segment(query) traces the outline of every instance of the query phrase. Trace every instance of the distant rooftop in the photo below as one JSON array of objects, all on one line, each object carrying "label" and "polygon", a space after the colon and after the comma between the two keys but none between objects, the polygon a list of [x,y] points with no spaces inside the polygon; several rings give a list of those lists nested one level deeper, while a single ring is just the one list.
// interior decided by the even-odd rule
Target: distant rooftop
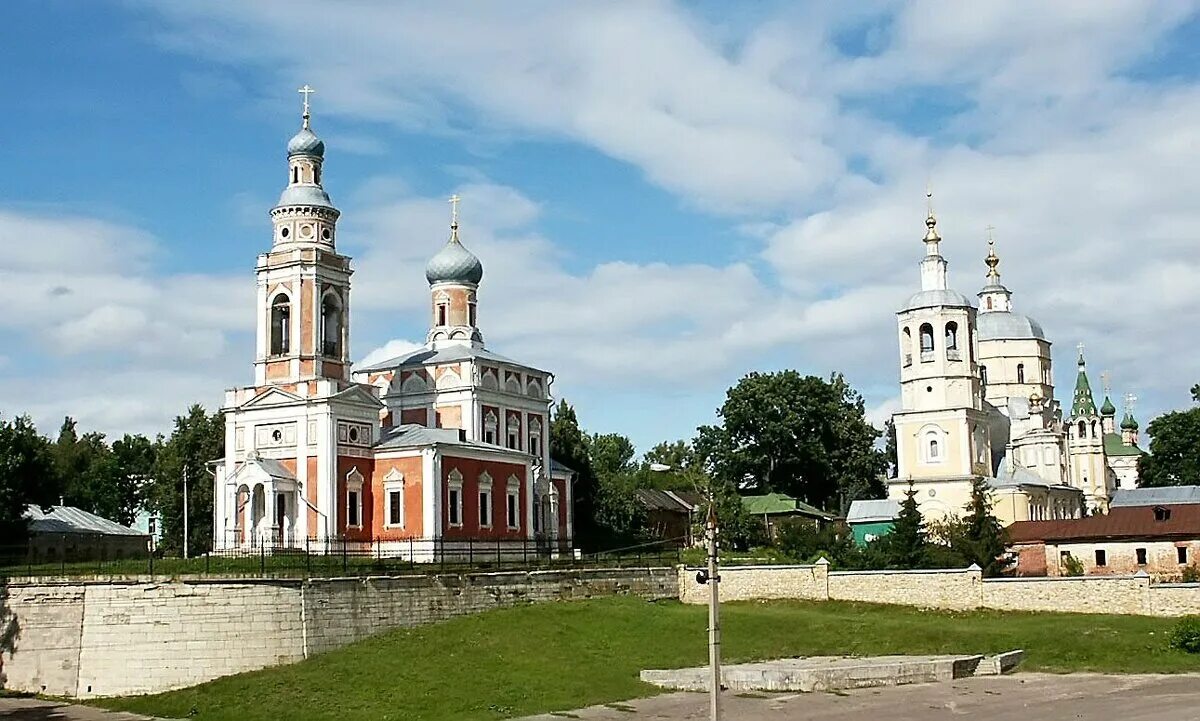
[{"label": "distant rooftop", "polygon": [[1200,486],[1195,485],[1187,486],[1153,487],[1130,489],[1119,489],[1114,492],[1110,502],[1110,507],[1147,506],[1175,504],[1200,504]]},{"label": "distant rooftop", "polygon": [[742,497],[743,506],[749,515],[781,515],[785,514],[802,515],[829,520],[836,516],[782,493],[770,493],[763,495]]},{"label": "distant rooftop", "polygon": [[47,513],[33,504],[26,508],[24,516],[30,520],[29,528],[32,534],[76,534],[99,535],[142,536],[147,535],[136,530],[75,507],[63,506],[53,506]]},{"label": "distant rooftop", "polygon": [[875,500],[856,500],[851,503],[847,517],[847,523],[869,523],[893,521],[899,516],[900,508],[899,501],[891,499],[877,499]]}]

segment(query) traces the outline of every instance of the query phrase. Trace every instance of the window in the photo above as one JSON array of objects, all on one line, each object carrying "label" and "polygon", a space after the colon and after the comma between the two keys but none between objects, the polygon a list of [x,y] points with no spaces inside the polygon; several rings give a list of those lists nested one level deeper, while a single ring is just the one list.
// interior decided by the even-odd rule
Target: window
[{"label": "window", "polygon": [[292,176],[292,183],[299,183],[299,167],[293,167]]},{"label": "window", "polygon": [[1017,364],[1017,383],[1025,383],[1025,370],[1023,364]]},{"label": "window", "polygon": [[992,310],[993,308],[993,300],[990,296],[986,298],[986,306],[987,310]]},{"label": "window", "polygon": [[484,420],[484,442],[490,444],[496,444],[497,436],[497,430],[498,422],[495,414],[489,411]]},{"label": "window", "polygon": [[1171,509],[1159,506],[1153,509],[1155,521],[1166,521],[1170,519],[1171,515]]},{"label": "window", "polygon": [[507,502],[506,515],[507,525],[509,529],[515,529],[519,528],[519,496],[516,490],[510,488],[507,494]]},{"label": "window", "polygon": [[461,489],[451,487],[448,493],[448,513],[450,525],[455,526],[461,525]]},{"label": "window", "polygon": [[1078,424],[1078,436],[1081,440],[1086,437],[1086,423],[1081,420]]},{"label": "window", "polygon": [[986,366],[981,365],[980,368],[981,379],[981,383],[986,387],[988,380],[987,374],[987,370]]},{"label": "window", "polygon": [[1143,548],[1135,548],[1136,561],[1137,565],[1147,565],[1147,549]]},{"label": "window", "polygon": [[1092,438],[1097,438],[1097,424],[1094,420],[1091,423],[1091,434]]},{"label": "window", "polygon": [[476,318],[477,308],[476,303],[473,302],[468,304],[468,316],[469,320],[468,324],[472,327],[476,327]]},{"label": "window", "polygon": [[388,525],[399,526],[403,526],[403,493],[399,490],[391,490],[387,492],[388,498]]},{"label": "window", "polygon": [[287,295],[280,293],[274,299],[271,306],[271,344],[270,351],[271,355],[283,355],[288,353],[290,349],[290,301]]},{"label": "window", "polygon": [[902,329],[901,344],[902,358],[904,366],[909,366],[912,362],[912,341],[910,328],[906,327]]},{"label": "window", "polygon": [[437,306],[437,325],[444,326],[448,324],[448,305],[445,303],[439,303]]},{"label": "window", "polygon": [[360,512],[360,492],[356,490],[350,490],[347,494],[347,525],[357,527],[361,525]]},{"label": "window", "polygon": [[514,415],[508,416],[506,427],[507,431],[507,447],[511,449],[518,450],[521,446],[520,440],[519,419]]},{"label": "window", "polygon": [[529,421],[529,443],[528,447],[529,453],[535,456],[541,456],[541,440],[542,428],[540,420],[534,418]]},{"label": "window", "polygon": [[957,332],[958,328],[956,322],[952,321],[946,324],[945,329],[945,342],[947,350],[957,350]]},{"label": "window", "polygon": [[[1188,562],[1188,551],[1187,547],[1181,547],[1176,547],[1177,555],[1177,562],[1182,565],[1186,565]],[[151,533],[153,533],[153,528],[151,528]]]},{"label": "window", "polygon": [[323,355],[334,358],[342,358],[342,320],[340,303],[335,295],[331,293],[326,295],[322,302],[322,347]]},{"label": "window", "polygon": [[922,360],[933,360],[930,358],[924,358],[925,353],[932,353],[934,349],[934,342],[933,329],[931,325],[927,323],[920,326],[920,348],[922,355]]},{"label": "window", "polygon": [[1095,552],[1095,565],[1098,567],[1102,567],[1106,566],[1106,551],[1098,548]]},{"label": "window", "polygon": [[937,460],[939,457],[939,445],[937,439],[931,439],[929,443],[929,456],[931,460]]},{"label": "window", "polygon": [[486,528],[492,527],[491,491],[480,491],[479,496],[479,526]]},{"label": "window", "polygon": [[451,470],[447,476],[448,491],[447,494],[447,516],[449,525],[454,526],[462,526],[462,490],[463,476],[456,468]]}]

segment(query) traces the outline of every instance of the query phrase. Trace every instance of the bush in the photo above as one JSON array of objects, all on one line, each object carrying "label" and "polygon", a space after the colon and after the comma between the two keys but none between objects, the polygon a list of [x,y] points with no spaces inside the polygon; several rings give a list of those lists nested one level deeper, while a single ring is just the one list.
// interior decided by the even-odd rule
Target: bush
[{"label": "bush", "polygon": [[1169,642],[1171,647],[1190,653],[1200,653],[1200,616],[1188,616],[1178,622],[1172,631]]},{"label": "bush", "polygon": [[1181,581],[1184,583],[1200,583],[1200,566],[1193,564],[1186,567],[1183,571]]},{"label": "bush", "polygon": [[1084,575],[1084,569],[1081,561],[1072,555],[1067,554],[1062,560],[1062,572],[1064,576],[1080,576]]}]

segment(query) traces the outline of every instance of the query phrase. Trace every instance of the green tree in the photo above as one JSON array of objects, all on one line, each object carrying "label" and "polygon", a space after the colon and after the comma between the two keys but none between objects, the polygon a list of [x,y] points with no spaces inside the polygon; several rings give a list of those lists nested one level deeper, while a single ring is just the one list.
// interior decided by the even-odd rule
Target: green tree
[{"label": "green tree", "polygon": [[722,425],[700,427],[694,446],[710,472],[744,489],[760,493],[783,492],[820,507],[847,507],[852,500],[882,496],[884,488],[880,477],[886,467],[885,454],[874,446],[881,433],[866,421],[863,400],[838,373],[827,380],[790,370],[770,374],[750,373],[728,390],[726,400],[718,411]]},{"label": "green tree", "polygon": [[126,525],[132,524],[140,510],[146,506],[149,483],[152,476],[158,449],[157,444],[143,435],[133,435],[127,434],[112,443],[111,450],[116,469],[111,501],[114,508],[114,520]]},{"label": "green tree", "polygon": [[[1200,435],[1200,407],[1172,412],[1158,416],[1148,425],[1148,432],[1151,438],[1149,448],[1150,454],[1139,457],[1139,486],[1150,487],[1192,485],[1200,483]],[[1200,401],[1200,383],[1192,388],[1193,401]]]},{"label": "green tree", "polygon": [[644,454],[644,461],[648,464],[657,464],[669,466],[673,469],[686,469],[691,468],[695,465],[696,459],[695,454],[690,443],[684,440],[678,440],[673,442],[660,442]]},{"label": "green tree", "polygon": [[901,504],[899,513],[890,532],[872,543],[886,565],[893,568],[909,569],[922,567],[925,563],[927,556],[928,537],[922,523],[922,519],[916,499],[916,492],[911,482]]},{"label": "green tree", "polygon": [[23,516],[28,505],[50,506],[57,501],[58,480],[50,442],[38,433],[28,416],[20,416],[11,421],[0,420],[0,545],[23,544],[28,532],[27,521]]},{"label": "green tree", "polygon": [[889,478],[894,478],[898,476],[898,448],[896,427],[893,419],[889,418],[885,423],[884,435],[885,441],[884,455],[887,465],[886,471]]},{"label": "green tree", "polygon": [[572,488],[573,510],[574,544],[586,551],[598,551],[599,531],[596,519],[596,505],[599,491],[596,477],[591,465],[588,447],[588,438],[579,425],[575,409],[563,398],[554,411],[549,430],[550,450],[552,459],[575,471],[576,477]]},{"label": "green tree", "polygon": [[208,468],[209,462],[222,458],[224,454],[224,423],[220,413],[208,414],[202,406],[197,404],[190,407],[185,415],[176,418],[172,435],[160,445],[153,464],[151,492],[151,505],[162,515],[162,548],[166,554],[180,554],[183,547],[183,482],[185,469],[188,481],[188,515],[189,553],[196,554],[210,550],[212,540],[213,478]]},{"label": "green tree", "polygon": [[587,441],[589,456],[592,468],[601,483],[621,475],[632,473],[636,468],[634,461],[636,450],[631,440],[621,434],[609,433],[607,434],[593,434]]},{"label": "green tree", "polygon": [[966,507],[967,513],[963,520],[965,544],[961,551],[967,562],[977,564],[982,569],[985,576],[998,576],[1007,564],[1004,558],[1007,546],[1007,533],[993,514],[991,489],[985,480],[977,477],[973,480],[971,498]]}]

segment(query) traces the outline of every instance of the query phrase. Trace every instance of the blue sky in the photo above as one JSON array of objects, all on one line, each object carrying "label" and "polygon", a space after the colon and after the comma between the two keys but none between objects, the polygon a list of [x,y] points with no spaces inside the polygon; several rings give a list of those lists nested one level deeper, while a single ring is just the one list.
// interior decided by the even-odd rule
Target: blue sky
[{"label": "blue sky", "polygon": [[954,286],[972,295],[982,282],[983,227],[995,224],[1004,275],[1019,309],[1043,322],[1054,341],[1059,397],[1069,396],[1075,343],[1084,341],[1094,374],[1110,369],[1117,395],[1135,392],[1141,419],[1188,403],[1200,287],[1194,241],[1200,218],[1193,196],[1199,184],[1200,27],[1196,3],[904,3],[857,3],[849,15],[828,8],[762,2],[736,16],[721,4],[396,3],[15,1],[5,6],[11,35],[0,47],[7,110],[1,114],[0,295],[11,310],[0,323],[0,413],[30,412],[47,432],[67,413],[109,433],[162,431],[189,401],[218,406],[222,389],[250,381],[253,259],[270,244],[268,212],[285,180],[284,145],[298,124],[298,86],[314,85],[314,128],[327,142],[326,187],[343,213],[340,249],[356,258],[352,347],[358,359],[424,339],[424,262],[444,240],[448,195],[463,195],[463,238],[486,264],[480,320],[491,348],[556,372],[555,392],[576,403],[588,429],[628,433],[641,446],[691,435],[696,425],[710,422],[727,386],[746,372],[790,367],[815,374],[845,371],[878,421],[897,406],[893,311],[916,286],[926,183],[933,184]]}]

